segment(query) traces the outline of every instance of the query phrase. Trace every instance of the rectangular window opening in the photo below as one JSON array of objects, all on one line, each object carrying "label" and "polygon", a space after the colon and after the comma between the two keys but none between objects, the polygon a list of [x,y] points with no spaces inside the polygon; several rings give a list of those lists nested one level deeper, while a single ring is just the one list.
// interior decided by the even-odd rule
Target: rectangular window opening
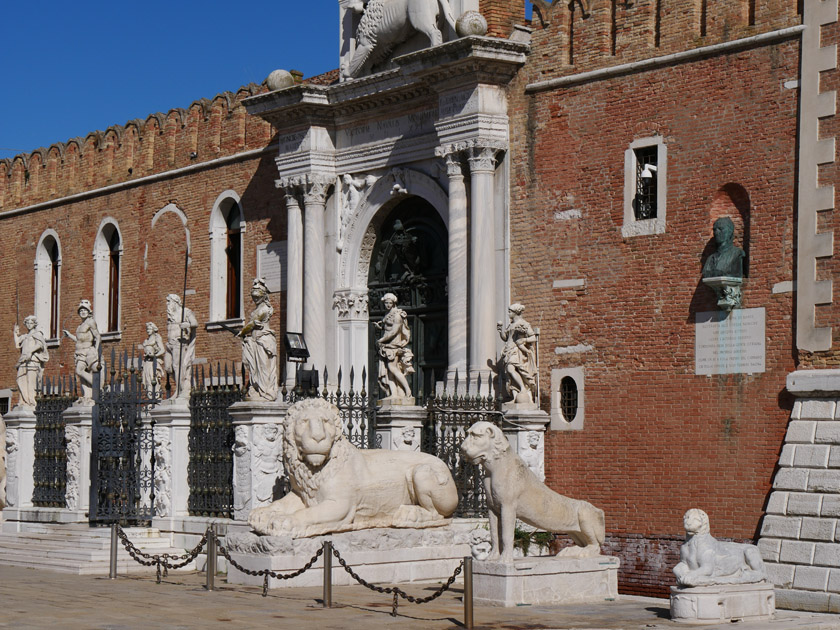
[{"label": "rectangular window opening", "polygon": [[241,287],[241,271],[240,267],[241,255],[241,230],[229,229],[226,251],[227,259],[227,282],[226,319],[232,319],[240,317],[241,307],[240,303]]},{"label": "rectangular window opening", "polygon": [[636,161],[636,189],[633,201],[633,208],[636,221],[657,218],[657,159],[658,151],[657,146],[651,146],[634,149]]}]

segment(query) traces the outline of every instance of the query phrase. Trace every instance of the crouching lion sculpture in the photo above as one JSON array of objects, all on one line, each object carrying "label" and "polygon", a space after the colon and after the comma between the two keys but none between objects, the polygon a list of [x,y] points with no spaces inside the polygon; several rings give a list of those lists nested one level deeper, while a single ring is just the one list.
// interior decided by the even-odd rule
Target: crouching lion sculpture
[{"label": "crouching lion sculpture", "polygon": [[604,511],[585,501],[572,499],[558,494],[545,486],[511,448],[507,439],[499,428],[489,422],[479,421],[470,427],[461,448],[466,459],[473,463],[481,464],[484,469],[484,487],[490,514],[491,552],[488,560],[500,560],[509,564],[513,561],[514,531],[517,518],[539,530],[568,534],[577,546],[562,549],[558,555],[577,558],[598,556],[605,537]]},{"label": "crouching lion sculpture", "polygon": [[425,453],[375,449],[361,450],[352,445],[342,433],[342,422],[336,407],[320,399],[309,399],[294,403],[288,410],[284,432],[283,459],[292,489],[287,495],[267,506],[251,510],[248,522],[257,533],[265,535],[289,535],[296,538],[377,527],[421,528],[445,525],[458,504],[457,489],[448,468],[440,459]]}]

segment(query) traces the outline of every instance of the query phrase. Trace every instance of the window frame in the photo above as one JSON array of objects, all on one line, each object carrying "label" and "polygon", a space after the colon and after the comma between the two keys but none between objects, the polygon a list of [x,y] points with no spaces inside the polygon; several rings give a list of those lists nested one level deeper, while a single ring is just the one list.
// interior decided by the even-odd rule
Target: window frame
[{"label": "window frame", "polygon": [[[244,236],[246,229],[245,213],[239,196],[234,190],[227,190],[219,195],[214,203],[209,222],[210,254],[210,284],[208,329],[218,328],[218,323],[223,322],[229,325],[242,324],[244,315],[243,283],[245,245]],[[238,261],[230,260],[231,236],[238,236]],[[239,276],[238,283],[231,283],[231,266],[235,261],[238,265]],[[236,302],[238,306],[238,313],[231,313],[231,290],[238,291]],[[230,220],[230,215],[237,208],[239,213],[238,232],[235,228],[235,220]],[[231,284],[239,284],[235,289]]]},{"label": "window frame", "polygon": [[[121,337],[121,288],[122,261],[124,250],[124,242],[117,221],[107,216],[100,224],[94,244],[93,258],[94,267],[93,315],[104,340],[115,340]],[[113,278],[116,270],[116,282]],[[116,249],[113,247],[116,239]]]},{"label": "window frame", "polygon": [[[585,405],[584,372],[583,366],[578,367],[551,369],[551,398],[550,429],[560,431],[576,431],[584,429]],[[574,381],[577,388],[577,412],[574,418],[570,421],[565,418],[562,411],[561,394],[562,381],[566,378],[570,378]]]},{"label": "window frame", "polygon": [[[637,139],[631,142],[625,153],[624,176],[624,215],[621,235],[625,238],[648,235],[662,234],[666,232],[667,196],[667,147],[662,136],[653,136]],[[657,148],[657,160],[655,176],[656,180],[656,217],[647,219],[636,219],[635,202],[638,188],[639,166],[637,155],[637,151],[653,147]]]},{"label": "window frame", "polygon": [[[34,306],[33,313],[38,321],[38,325],[44,333],[49,346],[53,347],[59,344],[61,333],[61,282],[62,250],[60,240],[54,229],[47,229],[42,234],[37,245],[34,264],[35,278]],[[48,247],[54,244],[55,257]]]}]

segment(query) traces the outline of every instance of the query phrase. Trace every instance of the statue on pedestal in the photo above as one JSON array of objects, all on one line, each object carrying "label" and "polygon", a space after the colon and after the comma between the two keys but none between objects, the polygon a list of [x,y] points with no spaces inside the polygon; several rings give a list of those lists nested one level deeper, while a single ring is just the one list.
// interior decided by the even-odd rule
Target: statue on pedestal
[{"label": "statue on pedestal", "polygon": [[164,377],[164,357],[166,349],[158,328],[153,322],[146,322],[147,339],[142,343],[143,359],[142,381],[144,390],[148,398],[160,398],[160,384]]},{"label": "statue on pedestal", "polygon": [[93,374],[101,369],[100,356],[101,337],[92,314],[91,301],[82,299],[77,308],[77,313],[82,321],[76,330],[75,335],[64,329],[63,334],[75,342],[75,372],[79,377],[82,388],[82,396],[80,400],[87,402],[92,402],[93,384]]},{"label": "statue on pedestal", "polygon": [[255,306],[249,320],[238,334],[242,341],[242,361],[249,374],[249,384],[247,395],[248,400],[263,400],[272,401],[276,400],[278,391],[278,375],[277,342],[275,333],[269,326],[269,321],[275,311],[269,300],[269,292],[263,278],[254,279],[250,294]]},{"label": "statue on pedestal", "polygon": [[683,521],[686,532],[686,541],[682,546],[680,552],[680,561],[673,569],[679,586],[686,587],[716,585],[757,583],[766,580],[766,573],[759,549],[756,545],[721,541],[716,540],[710,533],[709,516],[701,509],[690,509],[685,513]]},{"label": "statue on pedestal", "polygon": [[166,299],[167,305],[167,335],[166,352],[164,356],[165,370],[173,376],[176,386],[173,398],[184,401],[190,399],[192,368],[195,358],[195,351],[196,333],[198,322],[193,312],[182,304],[181,298],[176,294],[169,294]]},{"label": "statue on pedestal", "polygon": [[13,330],[15,346],[22,351],[16,364],[17,374],[17,384],[20,397],[18,407],[34,409],[36,405],[36,392],[44,369],[44,365],[49,359],[49,355],[44,334],[37,326],[37,319],[33,314],[23,319],[27,332],[21,335],[19,327],[16,323]]},{"label": "statue on pedestal", "polygon": [[382,335],[376,342],[379,358],[379,367],[378,376],[380,387],[388,398],[411,398],[412,394],[407,378],[408,374],[414,373],[413,360],[413,353],[409,347],[410,341],[410,331],[407,321],[407,315],[405,311],[397,307],[397,297],[392,293],[386,293],[381,299],[388,311],[381,321],[374,324],[377,329],[382,331]]},{"label": "statue on pedestal", "polygon": [[529,403],[534,404],[536,400],[537,388],[536,346],[537,336],[530,324],[521,316],[525,308],[522,304],[514,303],[508,309],[510,324],[505,327],[501,321],[497,323],[497,329],[502,339],[505,343],[502,353],[502,360],[506,376],[506,388],[514,403]]},{"label": "statue on pedestal", "polygon": [[741,308],[742,296],[741,286],[743,281],[743,261],[746,253],[740,248],[734,245],[734,223],[730,217],[721,217],[715,221],[713,228],[714,237],[717,245],[716,251],[709,256],[703,266],[702,273],[703,282],[714,290],[718,300],[718,306],[729,312],[734,308]]}]

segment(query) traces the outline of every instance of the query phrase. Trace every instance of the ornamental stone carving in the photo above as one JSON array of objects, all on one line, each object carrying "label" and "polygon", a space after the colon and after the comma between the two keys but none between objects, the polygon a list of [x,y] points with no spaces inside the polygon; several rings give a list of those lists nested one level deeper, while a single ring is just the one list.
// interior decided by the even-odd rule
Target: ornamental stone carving
[{"label": "ornamental stone carving", "polygon": [[159,517],[167,517],[172,515],[172,459],[171,444],[168,427],[157,427],[153,429],[154,449],[154,461],[155,515]]},{"label": "ornamental stone carving", "polygon": [[254,430],[253,459],[253,493],[255,501],[255,506],[266,506],[274,500],[274,492],[275,486],[282,475],[282,451],[283,445],[281,431],[281,425],[275,424],[257,425]]},{"label": "ornamental stone carving", "polygon": [[250,456],[251,448],[249,436],[249,427],[244,425],[235,426],[234,435],[234,443],[232,448],[234,457],[234,519],[239,520],[246,520],[251,508],[251,465]]},{"label": "ornamental stone carving", "polygon": [[341,190],[341,201],[340,205],[341,211],[339,225],[339,236],[336,245],[336,249],[340,253],[343,249],[346,236],[349,225],[365,193],[376,183],[377,178],[371,174],[364,177],[354,177],[350,174],[345,174],[341,176],[342,185]]},{"label": "ornamental stone carving", "polygon": [[339,290],[335,292],[333,299],[333,308],[337,311],[339,319],[367,319],[368,315],[368,302],[369,298],[366,291]]},{"label": "ornamental stone carving", "polygon": [[305,206],[318,205],[322,206],[325,205],[330,190],[334,182],[333,177],[323,174],[308,174],[301,183],[303,191],[304,202]]},{"label": "ornamental stone carving", "polygon": [[544,465],[544,446],[541,432],[535,431],[528,431],[524,440],[521,440],[519,454],[522,460],[541,482],[545,480]]},{"label": "ornamental stone carving", "polygon": [[69,510],[75,510],[79,509],[80,497],[81,456],[82,452],[81,431],[80,427],[73,425],[68,425],[65,429],[66,453],[66,481],[65,494],[66,508]]},{"label": "ornamental stone carving", "polygon": [[0,509],[6,506],[6,428],[2,416],[0,416],[0,448],[0,474]]},{"label": "ornamental stone carving", "polygon": [[17,463],[19,444],[18,430],[14,429],[7,429],[5,438],[6,466],[6,506],[15,508],[18,504],[18,496],[19,480],[17,474]]}]

